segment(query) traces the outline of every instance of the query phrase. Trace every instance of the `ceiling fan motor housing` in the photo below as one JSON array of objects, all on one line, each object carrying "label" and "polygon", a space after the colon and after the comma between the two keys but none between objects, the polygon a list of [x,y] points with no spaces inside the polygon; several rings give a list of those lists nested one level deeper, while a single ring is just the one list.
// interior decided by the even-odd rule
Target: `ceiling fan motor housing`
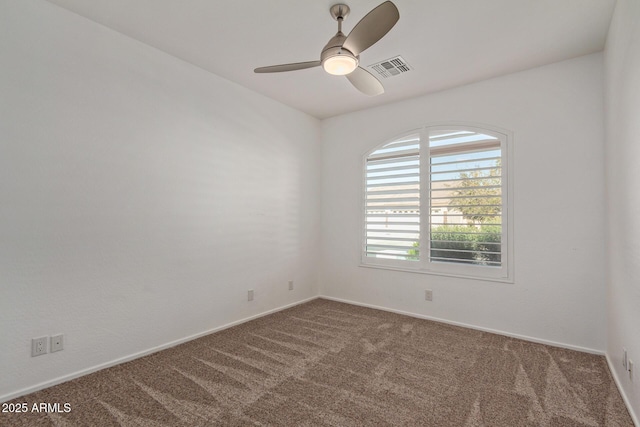
[{"label": "ceiling fan motor housing", "polygon": [[[359,56],[354,55],[352,52],[342,46],[346,38],[346,36],[340,31],[326,44],[321,53],[321,62],[324,68],[329,72],[325,66],[325,62],[330,58],[339,57],[346,59],[347,61],[351,60],[355,64],[353,68],[357,67],[359,63]],[[341,73],[344,74],[349,74],[347,73]]]},{"label": "ceiling fan motor housing", "polygon": [[359,56],[355,55],[349,50],[342,47],[347,38],[342,31],[342,22],[348,15],[350,11],[349,5],[341,4],[335,4],[330,9],[330,14],[338,23],[338,32],[329,41],[324,47],[321,53],[321,63],[323,67],[328,73],[336,75],[345,75],[351,73],[359,64]]}]

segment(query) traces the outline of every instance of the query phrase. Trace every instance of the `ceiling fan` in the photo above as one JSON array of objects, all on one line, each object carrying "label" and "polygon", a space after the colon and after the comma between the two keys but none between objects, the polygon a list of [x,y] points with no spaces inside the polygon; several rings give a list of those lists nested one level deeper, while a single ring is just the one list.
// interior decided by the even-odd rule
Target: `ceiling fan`
[{"label": "ceiling fan", "polygon": [[330,9],[330,14],[338,23],[338,31],[323,48],[320,55],[320,60],[285,64],[255,68],[254,73],[267,73],[291,71],[322,66],[327,73],[335,75],[344,75],[358,90],[367,95],[374,96],[384,93],[384,88],[377,78],[364,68],[358,66],[360,53],[373,45],[389,32],[399,19],[399,13],[397,7],[390,1],[386,1],[371,11],[359,21],[347,37],[342,32],[342,23],[349,13],[350,9],[346,4],[334,4]]}]

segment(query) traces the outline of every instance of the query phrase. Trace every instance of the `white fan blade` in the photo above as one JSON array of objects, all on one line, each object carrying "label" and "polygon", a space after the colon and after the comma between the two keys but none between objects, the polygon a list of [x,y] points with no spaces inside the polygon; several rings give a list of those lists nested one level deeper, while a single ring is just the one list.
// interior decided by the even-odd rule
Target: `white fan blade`
[{"label": "white fan blade", "polygon": [[291,71],[310,68],[322,65],[320,61],[308,61],[310,62],[305,62],[285,64],[271,66],[261,67],[254,69],[254,73],[265,73],[282,72]]},{"label": "white fan blade", "polygon": [[384,88],[377,78],[364,68],[359,67],[345,77],[361,92],[370,96],[375,96],[384,93]]},{"label": "white fan blade", "polygon": [[377,42],[385,35],[389,32],[399,19],[399,12],[396,6],[390,1],[386,1],[372,10],[364,17],[359,21],[347,37],[343,45],[344,48],[350,51],[356,56]]}]

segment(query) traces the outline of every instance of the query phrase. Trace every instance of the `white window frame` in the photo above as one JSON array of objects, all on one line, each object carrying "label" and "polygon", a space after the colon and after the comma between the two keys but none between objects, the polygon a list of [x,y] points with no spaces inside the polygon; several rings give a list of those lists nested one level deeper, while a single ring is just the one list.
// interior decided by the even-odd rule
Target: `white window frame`
[{"label": "white window frame", "polygon": [[[362,158],[362,180],[361,221],[362,225],[361,258],[361,267],[368,267],[465,278],[512,283],[514,279],[513,220],[513,138],[512,132],[491,126],[456,122],[448,122],[429,125],[403,133],[385,141],[366,152]],[[430,198],[430,158],[429,133],[441,130],[461,131],[466,130],[493,136],[500,140],[502,177],[502,239],[501,243],[502,267],[490,267],[479,265],[467,265],[460,263],[438,262],[430,261]],[[386,145],[404,137],[415,134],[420,134],[420,240],[421,244],[419,261],[388,259],[366,256],[367,238],[367,160],[372,153]]]}]

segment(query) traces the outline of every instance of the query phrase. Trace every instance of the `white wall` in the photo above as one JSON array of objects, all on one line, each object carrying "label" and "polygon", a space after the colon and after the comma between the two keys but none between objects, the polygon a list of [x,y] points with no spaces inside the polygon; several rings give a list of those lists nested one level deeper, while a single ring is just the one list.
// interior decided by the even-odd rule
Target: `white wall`
[{"label": "white wall", "polygon": [[[606,350],[604,235],[605,205],[603,154],[602,54],[592,55],[366,111],[318,121],[52,5],[38,0],[0,1],[0,315],[0,366],[7,367],[0,376],[0,400],[100,365],[107,364],[254,315],[320,294],[596,351]],[[409,129],[449,120],[501,127],[513,131],[515,155],[515,283],[507,284],[358,267],[360,255],[362,156],[371,148]],[[607,51],[609,218],[609,357],[617,361],[622,344],[639,355],[639,273],[637,173],[633,161],[640,157],[637,139],[639,104],[638,1],[620,0]],[[34,358],[29,357],[31,337],[65,333],[65,351]],[[624,389],[637,403],[640,392],[623,378]],[[434,302],[423,302],[425,288],[434,290]],[[256,289],[255,302],[245,301],[248,288]],[[286,290],[289,279],[295,280],[295,291]]]},{"label": "white wall", "polygon": [[[608,37],[605,55],[606,94],[605,99],[607,202],[608,209],[607,262],[606,280],[608,287],[608,338],[607,355],[624,393],[637,417],[640,413],[640,2],[636,0],[618,0]],[[633,382],[621,364],[623,346],[627,348],[629,357],[637,364]]]},{"label": "white wall", "polygon": [[[0,367],[0,400],[50,381],[161,346],[171,342],[316,295],[319,217],[319,121],[254,93],[41,0],[0,1]],[[30,338],[64,332],[65,351],[30,358]],[[255,289],[255,301],[247,302],[247,289]],[[286,281],[295,280],[295,290],[290,292]]]},{"label": "white wall", "polygon": [[[322,261],[320,293],[327,296],[441,319],[601,352],[605,349],[604,223],[603,108],[602,54],[594,54],[378,108],[336,117],[323,121],[322,218]],[[491,125],[512,131],[514,136],[515,208],[515,283],[508,284],[359,267],[361,242],[362,156],[369,150],[401,133],[424,125],[444,121],[459,121]],[[434,302],[424,302],[424,289],[433,289]]]}]

